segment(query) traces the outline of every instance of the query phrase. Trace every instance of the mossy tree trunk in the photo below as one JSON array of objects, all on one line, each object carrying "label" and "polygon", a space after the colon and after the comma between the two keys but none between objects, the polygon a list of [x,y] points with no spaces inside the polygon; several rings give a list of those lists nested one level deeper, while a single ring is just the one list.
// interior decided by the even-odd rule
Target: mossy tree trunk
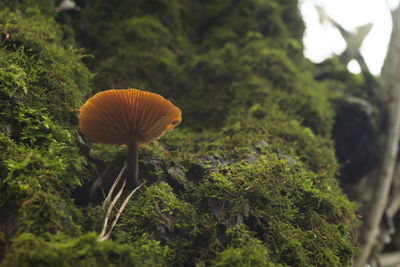
[{"label": "mossy tree trunk", "polygon": [[[21,262],[44,266],[75,265],[164,266],[168,265],[263,266],[349,266],[355,250],[352,234],[356,221],[355,207],[342,192],[336,179],[337,165],[331,133],[335,113],[329,100],[333,97],[326,84],[313,79],[313,65],[303,57],[302,38],[304,27],[297,8],[297,1],[226,0],[222,1],[148,0],[96,0],[87,2],[80,12],[54,13],[54,6],[43,6],[41,1],[15,2],[1,5],[5,8],[0,19],[0,32],[10,34],[2,44],[0,63],[0,105],[7,108],[1,114],[0,212],[8,217],[0,221],[2,265],[17,266]],[[157,92],[168,98],[182,110],[183,120],[181,125],[150,145],[140,149],[140,178],[145,184],[127,205],[109,240],[98,242],[96,237],[102,226],[103,214],[96,201],[90,202],[87,196],[93,182],[99,174],[99,168],[78,150],[77,131],[77,110],[86,99],[99,90],[132,87]],[[108,166],[104,175],[103,189],[108,190],[126,160],[126,148],[105,146],[88,141],[92,148],[90,156],[103,160]],[[93,58],[85,58],[76,47],[78,42]]]}]

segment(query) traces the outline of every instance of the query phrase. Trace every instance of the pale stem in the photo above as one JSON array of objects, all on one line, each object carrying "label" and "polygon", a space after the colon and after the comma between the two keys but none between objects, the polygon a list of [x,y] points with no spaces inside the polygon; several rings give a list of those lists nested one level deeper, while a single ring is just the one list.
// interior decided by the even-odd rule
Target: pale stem
[{"label": "pale stem", "polygon": [[127,197],[124,201],[117,213],[115,218],[112,224],[110,229],[107,233],[107,234],[99,238],[98,241],[102,241],[108,239],[119,218],[128,202],[133,195],[133,194],[143,185],[141,184],[135,188]]},{"label": "pale stem", "polygon": [[107,207],[110,200],[113,192],[116,186],[119,182],[127,166],[127,164],[125,164],[121,170],[118,176],[110,189],[110,190],[107,196],[103,202],[102,209],[105,209]]},{"label": "pale stem", "polygon": [[126,184],[126,179],[124,179],[122,186],[120,190],[111,203],[111,204],[108,209],[106,213],[106,215],[102,231],[101,232],[98,239],[100,241],[103,237],[106,231],[107,226],[110,215],[113,208],[117,202],[122,193],[124,188]]}]

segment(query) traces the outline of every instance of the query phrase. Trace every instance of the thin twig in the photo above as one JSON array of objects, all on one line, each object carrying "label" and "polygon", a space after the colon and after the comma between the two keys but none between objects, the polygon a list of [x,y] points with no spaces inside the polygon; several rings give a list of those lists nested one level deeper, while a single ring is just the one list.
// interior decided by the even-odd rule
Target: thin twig
[{"label": "thin twig", "polygon": [[400,207],[400,194],[397,194],[392,200],[390,204],[389,204],[387,208],[387,212],[389,216],[394,217],[399,209]]},{"label": "thin twig", "polygon": [[108,239],[119,218],[128,202],[133,195],[133,194],[143,185],[141,184],[135,188],[126,198],[118,211],[114,220],[109,231],[108,230],[107,234],[98,239],[98,241],[102,241]]},{"label": "thin twig", "polygon": [[101,192],[104,199],[106,198],[106,196],[103,185],[99,186],[101,187]]},{"label": "thin twig", "polygon": [[122,186],[120,190],[111,203],[106,213],[106,215],[102,231],[101,232],[98,239],[100,242],[100,240],[104,235],[105,234],[108,222],[108,220],[110,216],[112,210],[115,205],[120,197],[126,184],[126,179],[124,179]]},{"label": "thin twig", "polygon": [[105,209],[107,206],[111,198],[113,192],[116,186],[119,182],[127,166],[127,164],[125,163],[118,176],[110,189],[110,190],[107,196],[103,202],[102,207],[102,209]]}]

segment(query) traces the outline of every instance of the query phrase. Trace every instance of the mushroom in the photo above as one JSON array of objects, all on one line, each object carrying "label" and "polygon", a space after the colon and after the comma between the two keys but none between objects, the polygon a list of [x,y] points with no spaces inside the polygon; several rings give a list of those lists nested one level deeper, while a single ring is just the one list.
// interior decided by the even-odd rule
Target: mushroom
[{"label": "mushroom", "polygon": [[[118,145],[127,145],[128,149],[127,162],[116,179],[103,203],[103,210],[108,206],[105,218],[103,228],[98,238],[98,242],[108,239],[118,219],[132,195],[140,188],[138,176],[138,150],[139,146],[147,144],[162,136],[167,131],[172,129],[181,122],[181,111],[169,101],[157,94],[134,89],[113,90],[115,89],[101,92],[92,97],[84,104],[80,110],[79,120],[81,132],[88,138],[100,143]],[[114,207],[121,195],[127,182],[132,181],[136,187],[126,198],[119,209],[111,226],[108,232],[106,233],[109,218]],[[127,173],[119,191],[108,207],[110,199],[116,186],[121,178],[126,166],[127,166]]]},{"label": "mushroom", "polygon": [[160,95],[136,89],[127,89],[115,90],[111,90],[103,91],[96,94],[85,103],[80,110],[79,120],[81,132],[88,138],[100,143],[118,145],[128,145],[127,166],[127,180],[132,179],[133,183],[137,186],[139,185],[138,172],[138,147],[152,142],[160,137],[167,131],[172,129],[181,122],[181,111],[169,101]]}]

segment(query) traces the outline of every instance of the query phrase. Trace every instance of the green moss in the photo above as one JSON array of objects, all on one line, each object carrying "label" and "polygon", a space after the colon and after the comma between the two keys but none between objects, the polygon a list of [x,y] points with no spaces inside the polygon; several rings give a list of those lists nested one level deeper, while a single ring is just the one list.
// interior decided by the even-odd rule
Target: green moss
[{"label": "green moss", "polygon": [[53,16],[55,13],[55,1],[53,0],[12,0],[8,1],[2,1],[0,4],[0,9],[2,10],[10,8],[13,11],[17,10],[21,11],[27,15],[28,16],[36,15],[40,13],[47,16]]},{"label": "green moss", "polygon": [[60,234],[49,236],[44,238],[25,233],[17,237],[14,241],[14,245],[11,253],[6,256],[3,262],[6,266],[106,266],[165,266],[168,262],[168,248],[160,245],[159,242],[150,240],[144,236],[140,238],[132,245],[122,245],[111,241],[97,242],[97,234],[93,233],[88,233],[77,238],[73,238]]},{"label": "green moss", "polygon": [[247,231],[241,227],[238,228],[231,228],[227,230],[227,234],[231,240],[231,245],[226,248],[217,254],[216,258],[211,265],[216,266],[280,266],[284,266],[280,264],[275,264],[271,261],[267,247],[261,243],[258,239],[256,239]]},{"label": "green moss", "polygon": [[177,263],[189,261],[193,253],[191,251],[195,245],[195,239],[198,229],[195,211],[192,205],[181,200],[172,192],[172,188],[167,183],[161,182],[152,185],[146,188],[140,194],[127,208],[122,217],[119,225],[116,230],[115,235],[118,241],[125,243],[131,243],[136,241],[136,237],[149,232],[153,238],[157,240],[161,240],[163,244],[168,245],[174,258]]},{"label": "green moss", "polygon": [[[286,160],[276,158],[274,154],[263,156],[254,164],[236,163],[212,173],[210,178],[197,188],[195,195],[199,199],[204,199],[203,205],[209,205],[221,224],[233,226],[243,220],[250,230],[256,233],[256,237],[266,242],[265,246],[271,251],[270,255],[274,262],[286,263],[290,266],[296,265],[303,266],[319,266],[319,262],[329,262],[334,265],[339,259],[343,267],[349,265],[351,256],[354,250],[348,237],[352,227],[349,223],[348,218],[353,216],[349,209],[351,205],[339,194],[335,193],[333,188],[321,183],[319,177],[312,173],[303,171],[299,164],[288,165]],[[210,205],[209,200],[216,204]]]},{"label": "green moss", "polygon": [[[0,52],[0,139],[2,144],[0,148],[0,177],[0,213],[5,214],[7,219],[1,222],[1,256],[4,252],[4,246],[10,238],[23,232],[29,232],[40,236],[50,232],[80,233],[80,228],[74,220],[81,213],[74,207],[70,192],[88,178],[88,173],[85,168],[86,160],[80,155],[72,129],[76,129],[76,115],[74,109],[79,108],[83,100],[82,95],[89,90],[91,75],[81,62],[81,56],[76,48],[63,47],[60,28],[53,19],[44,15],[33,4],[23,12],[6,9],[1,12],[0,30],[3,34],[2,45]],[[8,230],[9,224],[13,226]]]}]

